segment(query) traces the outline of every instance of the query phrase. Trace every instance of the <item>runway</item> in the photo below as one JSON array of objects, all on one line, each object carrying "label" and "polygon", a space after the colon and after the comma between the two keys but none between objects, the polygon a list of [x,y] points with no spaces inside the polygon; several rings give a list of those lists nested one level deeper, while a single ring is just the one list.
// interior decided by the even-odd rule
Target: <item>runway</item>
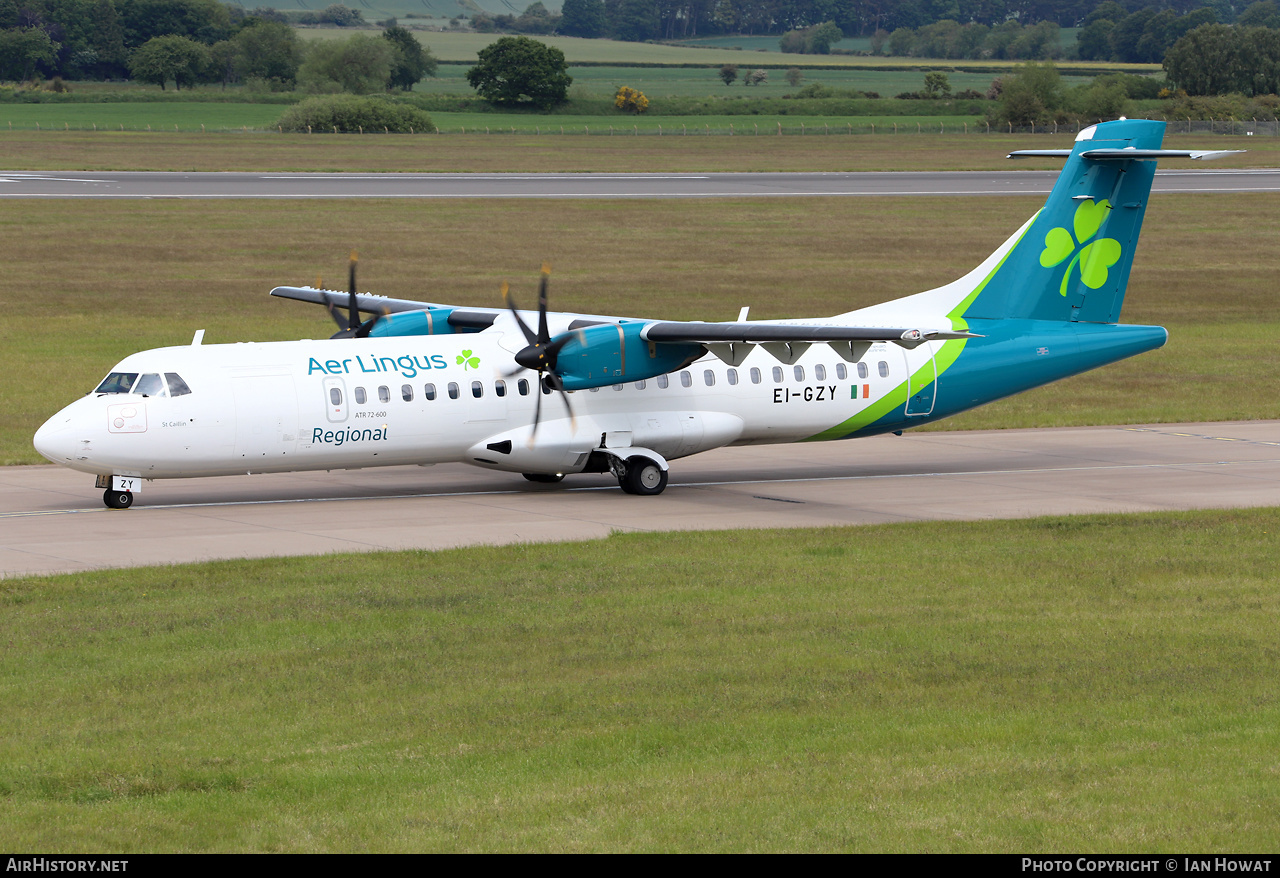
[{"label": "runway", "polygon": [[458,465],[239,477],[148,483],[131,511],[106,510],[90,476],[55,467],[7,467],[0,471],[0,576],[240,558],[599,538],[613,531],[659,531],[848,525],[906,521],[1017,518],[1041,515],[1280,505],[1280,420],[1233,423],[904,434],[854,441],[723,449],[673,462],[670,487],[656,498],[625,496],[607,476],[572,476],[559,486],[532,485],[516,475],[498,474]]},{"label": "runway", "polygon": [[[72,198],[105,199],[156,198],[258,198],[275,199],[336,198],[667,198],[746,198],[773,197],[1041,195],[1048,193],[1059,174],[1055,171],[1014,171],[1000,172],[918,172],[667,174],[518,174],[295,173],[0,172],[0,198]],[[1153,191],[1168,193],[1231,193],[1280,191],[1280,169],[1189,169],[1175,168],[1157,171]]]}]

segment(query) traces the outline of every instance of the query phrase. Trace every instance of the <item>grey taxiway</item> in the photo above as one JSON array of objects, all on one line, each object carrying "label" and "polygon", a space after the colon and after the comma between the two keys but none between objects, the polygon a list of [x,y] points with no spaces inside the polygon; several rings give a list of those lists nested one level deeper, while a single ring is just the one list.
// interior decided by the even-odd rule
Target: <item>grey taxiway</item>
[{"label": "grey taxiway", "polygon": [[[769,197],[1044,195],[1051,190],[1058,171],[1013,170],[997,172],[709,173],[667,174],[500,174],[155,172],[0,172],[0,198],[289,198],[744,198]],[[1280,169],[1193,169],[1158,170],[1153,191],[1169,193],[1207,193],[1280,192]]]},{"label": "grey taxiway", "polygon": [[605,476],[575,476],[558,485],[533,485],[516,476],[451,465],[149,482],[130,511],[106,510],[90,476],[51,466],[0,468],[0,576],[239,558],[599,538],[612,532],[794,527],[1275,505],[1280,502],[1280,421],[969,432],[925,432],[850,441],[721,449],[674,462],[669,488],[657,498],[625,495]]}]

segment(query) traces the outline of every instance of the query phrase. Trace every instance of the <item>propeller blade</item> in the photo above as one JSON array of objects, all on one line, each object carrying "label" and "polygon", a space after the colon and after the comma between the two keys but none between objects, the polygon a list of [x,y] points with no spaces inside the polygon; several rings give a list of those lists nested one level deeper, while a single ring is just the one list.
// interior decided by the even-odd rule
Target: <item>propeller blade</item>
[{"label": "propeller blade", "polygon": [[571,421],[571,427],[572,431],[576,432],[576,417],[569,399],[568,393],[564,388],[563,384],[559,377],[556,373],[548,371],[547,376],[548,382],[552,388],[558,391],[565,406]]},{"label": "propeller blade", "polygon": [[347,318],[327,294],[323,294],[323,299],[325,307],[328,313],[337,325],[340,332],[348,330],[350,326]]},{"label": "propeller blade", "polygon": [[539,425],[541,418],[541,405],[542,392],[541,375],[535,387],[535,410],[532,428],[529,439],[527,444],[529,448],[533,447]]},{"label": "propeller blade", "polygon": [[518,311],[510,294],[509,288],[508,284],[504,281],[501,286],[503,298],[505,303],[509,309],[523,333],[529,345],[536,345],[538,341],[532,330],[528,327],[520,316]]},{"label": "propeller blade", "polygon": [[547,344],[550,340],[547,317],[548,297],[548,282],[551,266],[547,263],[543,263],[541,271],[541,277],[538,302],[539,318],[539,324],[537,338],[538,344]]},{"label": "propeller blade", "polygon": [[349,329],[356,330],[360,325],[356,281],[357,252],[353,249],[350,253],[349,270]]}]

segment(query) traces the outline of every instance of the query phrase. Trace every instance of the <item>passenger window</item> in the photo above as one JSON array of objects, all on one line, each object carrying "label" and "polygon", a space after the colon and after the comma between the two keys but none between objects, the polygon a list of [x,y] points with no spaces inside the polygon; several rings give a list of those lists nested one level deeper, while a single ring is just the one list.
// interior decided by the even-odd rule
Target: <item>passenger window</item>
[{"label": "passenger window", "polygon": [[612,386],[615,391],[619,391],[623,390],[624,385],[622,384],[616,384]]},{"label": "passenger window", "polygon": [[590,392],[598,392],[600,391],[600,387],[598,386],[594,386],[590,388]]},{"label": "passenger window", "polygon": [[471,385],[471,390],[473,397],[478,399],[483,397],[484,391],[482,381],[473,381]]},{"label": "passenger window", "polygon": [[779,366],[772,367],[772,376],[775,383],[781,383],[783,380],[783,369]]},{"label": "passenger window", "polygon": [[729,385],[738,385],[738,374],[737,369],[731,368],[727,370],[727,380]]},{"label": "passenger window", "polygon": [[691,373],[688,370],[680,372],[681,385],[686,388],[691,387],[692,383]]},{"label": "passenger window", "polygon": [[329,393],[331,404],[335,406],[340,406],[342,403],[342,394],[339,388],[335,387],[331,387]]},{"label": "passenger window", "polygon": [[435,401],[437,393],[435,385],[433,383],[429,383],[424,386],[424,398],[428,401]]},{"label": "passenger window", "polygon": [[859,362],[857,365],[858,378],[862,379],[866,379],[869,373],[867,365],[865,362]]},{"label": "passenger window", "polygon": [[847,377],[847,369],[845,363],[837,363],[836,368],[836,375],[838,380],[845,380]]},{"label": "passenger window", "polygon": [[889,364],[884,360],[878,362],[878,372],[881,377],[889,377]]},{"label": "passenger window", "polygon": [[524,396],[529,395],[529,383],[527,379],[520,379],[517,384],[519,395]]},{"label": "passenger window", "polygon": [[383,385],[378,387],[378,397],[381,402],[386,403],[390,401],[390,391],[388,386]]},{"label": "passenger window", "polygon": [[460,395],[459,385],[455,382],[450,382],[448,385],[448,395],[450,399],[457,400]]},{"label": "passenger window", "polygon": [[714,386],[715,382],[715,375],[713,370],[708,369],[704,371],[704,381],[707,387]]},{"label": "passenger window", "polygon": [[802,383],[805,379],[805,371],[803,366],[799,365],[795,365],[793,369],[795,380]]},{"label": "passenger window", "polygon": [[656,377],[656,382],[659,389],[666,389],[669,385],[669,374],[663,374]]},{"label": "passenger window", "polygon": [[128,393],[137,379],[138,373],[113,372],[108,375],[94,392],[101,394]]},{"label": "passenger window", "polygon": [[826,370],[824,365],[819,364],[815,366],[815,381],[826,381]]},{"label": "passenger window", "polygon": [[407,385],[402,385],[401,392],[403,401],[408,402],[412,401],[414,397],[414,392],[411,385],[405,384]]},{"label": "passenger window", "polygon": [[140,378],[134,388],[133,393],[150,397],[160,397],[165,396],[165,390],[163,382],[158,373],[145,373]]},{"label": "passenger window", "polygon": [[646,388],[647,384],[646,380],[642,379],[634,383],[637,390],[643,390]]},{"label": "passenger window", "polygon": [[506,385],[504,380],[497,380],[495,383],[495,395],[499,397],[505,397],[506,393]]},{"label": "passenger window", "polygon": [[354,397],[356,404],[363,405],[366,403],[366,390],[362,387],[356,387],[354,390]]},{"label": "passenger window", "polygon": [[750,371],[750,376],[752,384],[760,384],[762,380],[761,370],[754,366]]},{"label": "passenger window", "polygon": [[169,396],[174,397],[190,394],[192,392],[183,379],[176,373],[165,373],[165,377],[169,388]]}]

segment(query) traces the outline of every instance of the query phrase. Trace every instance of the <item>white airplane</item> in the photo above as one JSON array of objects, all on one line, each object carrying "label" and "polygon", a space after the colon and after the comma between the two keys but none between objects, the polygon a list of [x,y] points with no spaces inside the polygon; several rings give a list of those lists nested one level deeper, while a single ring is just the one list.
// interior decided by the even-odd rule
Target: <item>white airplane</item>
[{"label": "white airplane", "polygon": [[[547,312],[545,267],[537,315],[509,309],[473,309],[355,294],[353,265],[351,293],[279,286],[270,294],[325,305],[342,329],[332,339],[204,346],[200,330],[190,345],[138,352],[117,364],[95,390],[50,418],[34,435],[36,450],[57,464],[95,475],[107,507],[128,508],[147,480],[453,462],[522,474],[533,482],[556,482],[570,474],[611,472],[629,494],[657,495],[667,486],[669,461],[723,446],[851,438],[903,430],[1161,346],[1168,339],[1164,327],[1117,324],[1157,158],[1215,158],[1228,153],[1162,150],[1164,123],[1122,119],[1085,129],[1071,150],[1035,150],[1010,155],[1066,156],[1066,165],[1044,207],[971,273],[941,288],[828,318],[758,321],[682,322]],[[543,405],[542,396],[556,393],[560,401]]]}]

